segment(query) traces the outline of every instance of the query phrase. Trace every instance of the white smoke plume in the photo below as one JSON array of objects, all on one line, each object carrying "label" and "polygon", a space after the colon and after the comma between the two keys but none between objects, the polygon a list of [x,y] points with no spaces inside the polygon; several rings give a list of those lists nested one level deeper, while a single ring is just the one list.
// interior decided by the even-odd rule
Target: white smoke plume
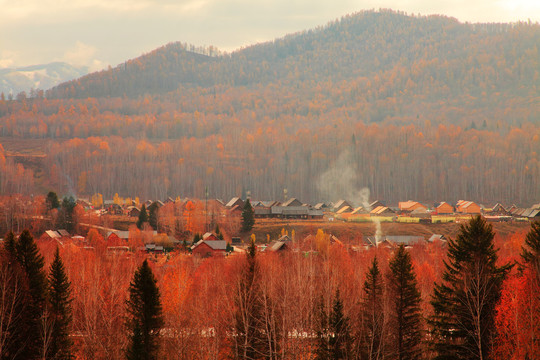
[{"label": "white smoke plume", "polygon": [[[320,193],[326,200],[335,201],[342,199],[349,201],[354,206],[361,206],[368,211],[372,210],[369,202],[370,192],[369,188],[358,186],[357,173],[354,168],[354,160],[350,152],[346,150],[340,154],[337,160],[332,164],[328,170],[321,175],[317,182],[317,187]],[[375,234],[376,244],[380,243],[382,236],[382,229],[380,221],[376,218],[372,218],[376,228]]]}]

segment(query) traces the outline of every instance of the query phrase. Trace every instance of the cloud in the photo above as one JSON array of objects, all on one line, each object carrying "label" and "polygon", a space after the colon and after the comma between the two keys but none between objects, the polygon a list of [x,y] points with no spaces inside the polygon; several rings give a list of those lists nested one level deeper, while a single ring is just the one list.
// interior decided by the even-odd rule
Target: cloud
[{"label": "cloud", "polygon": [[96,47],[86,44],[80,41],[76,41],[75,45],[71,48],[66,51],[63,56],[61,60],[72,65],[79,66],[88,66],[90,69],[90,71],[95,71],[104,68],[107,64],[95,58],[98,51]]},{"label": "cloud", "polygon": [[16,52],[7,50],[3,50],[0,54],[0,68],[8,68],[13,67],[16,63],[17,54]]}]

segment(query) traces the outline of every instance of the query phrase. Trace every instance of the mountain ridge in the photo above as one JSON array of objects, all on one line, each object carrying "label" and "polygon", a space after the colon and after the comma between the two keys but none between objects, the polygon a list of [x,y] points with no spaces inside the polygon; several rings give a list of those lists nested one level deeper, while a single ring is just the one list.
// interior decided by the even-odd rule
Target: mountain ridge
[{"label": "mountain ridge", "polygon": [[58,84],[81,76],[88,73],[89,68],[86,66],[76,66],[63,62],[51,62],[51,63],[31,65],[12,68],[4,68],[0,69],[0,92],[6,95],[12,94],[14,96],[24,91],[28,96],[35,91],[48,89]]},{"label": "mountain ridge", "polygon": [[[172,43],[99,74],[90,74],[81,79],[60,85],[48,91],[48,97],[57,98],[73,97],[84,98],[87,94],[116,97],[121,96],[135,97],[147,94],[162,94],[176,90],[181,86],[209,87],[216,86],[251,86],[255,84],[265,85],[277,81],[287,82],[292,72],[285,61],[298,70],[300,81],[319,81],[320,77],[342,80],[371,76],[375,73],[390,71],[397,66],[412,66],[421,61],[429,63],[438,60],[450,62],[451,71],[455,71],[455,62],[470,56],[475,50],[481,56],[496,59],[495,48],[506,53],[513,51],[520,55],[524,50],[510,44],[512,37],[510,33],[520,26],[524,28],[517,32],[522,38],[519,43],[529,45],[538,39],[539,26],[522,24],[476,24],[460,23],[456,19],[440,16],[413,17],[390,11],[376,12],[367,11],[343,17],[322,27],[287,35],[269,42],[252,45],[228,54],[211,57],[189,52],[186,45]],[[114,79],[116,86],[105,86],[99,81],[110,83]],[[519,81],[533,80],[533,76],[524,76]],[[427,53],[430,49],[438,52],[435,57]],[[68,87],[73,88],[71,93],[65,92]],[[507,32],[508,36],[497,36]],[[76,85],[80,83],[84,91]]]}]

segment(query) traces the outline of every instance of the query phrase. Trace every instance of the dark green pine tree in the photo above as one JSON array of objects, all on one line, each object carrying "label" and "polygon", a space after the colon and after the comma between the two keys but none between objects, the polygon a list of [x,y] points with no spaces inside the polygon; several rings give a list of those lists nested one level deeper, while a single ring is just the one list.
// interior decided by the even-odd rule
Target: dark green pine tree
[{"label": "dark green pine tree", "polygon": [[247,232],[251,231],[255,223],[254,212],[254,211],[250,203],[249,199],[247,199],[244,205],[244,207],[242,213],[242,230],[243,232]]},{"label": "dark green pine tree", "polygon": [[71,285],[68,278],[57,247],[54,259],[50,266],[49,275],[49,286],[48,299],[50,311],[49,314],[52,326],[52,332],[48,355],[52,359],[64,360],[73,359],[71,351],[72,343],[69,336],[72,317],[71,304]]},{"label": "dark green pine tree", "polygon": [[61,228],[65,228],[68,232],[72,232],[75,227],[75,223],[74,210],[76,206],[76,200],[71,196],[69,197],[64,197],[61,206],[61,210],[60,223],[57,225]]},{"label": "dark green pine tree", "polygon": [[329,321],[330,336],[329,338],[330,358],[336,360],[348,358],[350,350],[350,343],[351,339],[350,334],[349,321],[343,312],[343,305],[340,296],[339,289],[337,289],[334,299],[332,310],[330,314]]},{"label": "dark green pine tree", "polygon": [[329,332],[329,317],[325,308],[324,301],[324,297],[320,295],[319,301],[317,301],[315,312],[316,330],[317,337],[315,355],[315,360],[328,360],[330,357]]},{"label": "dark green pine tree", "polygon": [[154,230],[158,230],[158,222],[159,210],[159,206],[157,202],[153,202],[148,208],[148,221],[150,225]]},{"label": "dark green pine tree", "polygon": [[11,232],[6,235],[4,244],[4,248],[0,247],[0,275],[2,279],[2,285],[0,289],[0,328],[3,332],[1,337],[3,341],[0,359],[5,359],[30,358],[33,354],[27,345],[31,342],[32,337],[29,326],[28,319],[29,314],[27,308],[30,301],[29,292],[26,274],[15,257],[16,241],[14,234]]},{"label": "dark green pine tree", "polygon": [[368,270],[363,288],[365,296],[362,306],[363,316],[363,322],[367,331],[363,336],[361,351],[361,358],[370,360],[382,358],[384,351],[383,330],[384,326],[383,287],[384,286],[382,276],[378,266],[378,261],[376,257],[373,260],[372,265]]},{"label": "dark green pine tree", "polygon": [[47,210],[49,210],[56,209],[60,207],[60,205],[57,194],[55,192],[51,191],[47,194],[46,200]]},{"label": "dark green pine tree", "polygon": [[436,359],[450,359],[454,360],[465,359],[489,359],[493,344],[495,307],[501,295],[501,286],[512,265],[497,266],[497,251],[494,247],[492,226],[479,216],[477,216],[461,227],[456,240],[450,239],[448,243],[448,259],[445,263],[445,270],[440,284],[436,284],[431,302],[434,312],[429,322],[432,328],[432,336],[434,340],[434,349],[438,355]]},{"label": "dark green pine tree", "polygon": [[391,303],[391,310],[389,332],[389,338],[394,342],[391,347],[391,359],[407,360],[421,358],[421,350],[420,345],[422,338],[422,316],[420,307],[421,299],[421,295],[417,288],[416,276],[414,272],[410,254],[405,249],[404,245],[401,244],[389,264],[391,272],[388,277],[388,281],[389,295]]},{"label": "dark green pine tree", "polygon": [[256,256],[256,245],[252,239],[246,253],[246,263],[239,279],[237,295],[235,299],[237,310],[233,330],[235,334],[239,334],[235,337],[234,350],[234,358],[245,360],[252,359],[260,359],[268,357],[267,339],[263,331],[263,316],[262,312],[260,287],[259,282],[259,268]]},{"label": "dark green pine tree", "polygon": [[163,325],[162,309],[159,290],[155,277],[146,259],[136,271],[128,289],[129,295],[127,302],[127,310],[129,317],[126,325],[130,335],[130,340],[127,351],[127,359],[132,360],[142,360],[159,359],[159,340],[160,330]]},{"label": "dark green pine tree", "polygon": [[39,251],[33,237],[28,230],[24,230],[16,241],[11,235],[6,246],[6,250],[11,253],[11,258],[16,261],[24,273],[27,283],[27,293],[25,311],[21,315],[21,328],[25,330],[22,336],[26,337],[24,344],[24,348],[20,349],[21,353],[21,358],[30,359],[34,359],[38,358],[42,355],[43,345],[41,336],[42,332],[41,326],[45,303],[47,281],[46,274],[44,270],[44,260]]},{"label": "dark green pine tree", "polygon": [[198,233],[195,233],[193,238],[192,245],[194,245],[201,240],[202,240],[202,235]]},{"label": "dark green pine tree", "polygon": [[145,204],[143,204],[140,211],[138,220],[136,224],[136,225],[139,229],[143,229],[144,223],[148,222],[149,221],[149,217],[147,212]]},{"label": "dark green pine tree", "polygon": [[223,234],[221,232],[218,224],[217,223],[215,229],[215,233],[216,237],[220,240],[223,240],[224,238]]},{"label": "dark green pine tree", "polygon": [[537,276],[540,276],[540,220],[535,222],[531,223],[531,228],[526,236],[525,243],[523,247],[521,256],[524,262],[530,266],[536,272]]}]

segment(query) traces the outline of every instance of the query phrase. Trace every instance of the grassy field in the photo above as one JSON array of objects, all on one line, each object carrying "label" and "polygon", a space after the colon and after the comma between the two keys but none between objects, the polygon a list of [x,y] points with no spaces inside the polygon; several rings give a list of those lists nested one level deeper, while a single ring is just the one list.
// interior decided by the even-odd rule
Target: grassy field
[{"label": "grassy field", "polygon": [[[374,236],[376,228],[374,223],[356,223],[336,221],[316,221],[300,220],[282,221],[261,219],[257,219],[253,232],[259,241],[264,241],[269,233],[271,239],[276,239],[284,228],[290,235],[294,229],[296,235],[302,237],[311,234],[316,234],[317,230],[321,229],[328,233],[335,235],[341,240],[346,242],[358,240],[361,236]],[[423,236],[427,238],[434,234],[440,234],[454,238],[459,231],[461,224],[451,223],[426,224],[420,223],[381,223],[382,233],[385,235],[414,235]],[[493,227],[496,234],[500,236],[506,236],[518,232],[525,232],[529,230],[530,224],[526,222],[506,222],[504,223],[493,223]]]}]

